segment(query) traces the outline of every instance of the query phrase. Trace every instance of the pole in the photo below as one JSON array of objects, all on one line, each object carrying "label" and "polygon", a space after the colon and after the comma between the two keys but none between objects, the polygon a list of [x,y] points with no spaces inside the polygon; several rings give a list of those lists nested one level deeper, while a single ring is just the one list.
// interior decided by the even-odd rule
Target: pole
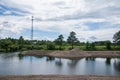
[{"label": "pole", "polygon": [[31,40],[33,40],[33,15],[31,21],[32,22],[31,25]]},{"label": "pole", "polygon": [[31,24],[31,44],[32,42],[31,46],[32,44],[32,50],[33,48],[33,20],[34,20],[32,15]]}]

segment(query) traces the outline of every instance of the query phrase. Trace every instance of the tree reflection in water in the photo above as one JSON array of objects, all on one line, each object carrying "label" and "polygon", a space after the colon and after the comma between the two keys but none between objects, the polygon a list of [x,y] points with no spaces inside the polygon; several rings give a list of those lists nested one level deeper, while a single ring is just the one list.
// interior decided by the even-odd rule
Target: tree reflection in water
[{"label": "tree reflection in water", "polygon": [[89,61],[90,60],[91,61],[95,61],[95,58],[93,57],[86,57],[86,60]]},{"label": "tree reflection in water", "polygon": [[69,67],[71,67],[72,68],[76,66],[79,61],[80,60],[70,60],[72,61],[68,62]]},{"label": "tree reflection in water", "polygon": [[46,59],[46,61],[52,61],[56,58],[48,56]]},{"label": "tree reflection in water", "polygon": [[119,71],[120,73],[120,60],[116,59],[118,60],[115,60],[114,65],[115,70]]},{"label": "tree reflection in water", "polygon": [[58,60],[54,63],[59,66],[62,66],[62,62],[60,57],[59,60]]},{"label": "tree reflection in water", "polygon": [[21,60],[25,57],[24,56],[20,56],[18,55],[19,60]]},{"label": "tree reflection in water", "polygon": [[111,64],[111,58],[106,58],[106,64],[109,65]]}]

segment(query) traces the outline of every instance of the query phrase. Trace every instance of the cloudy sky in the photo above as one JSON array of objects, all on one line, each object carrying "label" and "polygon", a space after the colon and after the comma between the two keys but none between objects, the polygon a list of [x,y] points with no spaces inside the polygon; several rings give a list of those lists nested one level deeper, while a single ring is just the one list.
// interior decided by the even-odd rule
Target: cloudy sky
[{"label": "cloudy sky", "polygon": [[40,40],[45,39],[50,40],[54,40],[58,35],[63,34],[65,38],[66,39],[71,31],[75,31],[77,35],[76,35],[80,41],[88,41],[86,40],[93,41],[108,40],[112,40],[113,34],[118,31],[120,30],[120,0],[19,0],[0,0],[0,38],[4,38],[9,37],[18,38],[21,36],[22,36],[26,39],[30,39],[31,19],[32,14],[34,17],[34,39]]}]

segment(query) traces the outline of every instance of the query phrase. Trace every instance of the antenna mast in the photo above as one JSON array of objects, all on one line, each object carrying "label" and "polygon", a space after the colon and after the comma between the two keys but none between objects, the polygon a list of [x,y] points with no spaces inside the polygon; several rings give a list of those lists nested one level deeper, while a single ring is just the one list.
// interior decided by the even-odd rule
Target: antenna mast
[{"label": "antenna mast", "polygon": [[33,40],[33,20],[34,20],[32,15],[31,24],[31,40]]}]

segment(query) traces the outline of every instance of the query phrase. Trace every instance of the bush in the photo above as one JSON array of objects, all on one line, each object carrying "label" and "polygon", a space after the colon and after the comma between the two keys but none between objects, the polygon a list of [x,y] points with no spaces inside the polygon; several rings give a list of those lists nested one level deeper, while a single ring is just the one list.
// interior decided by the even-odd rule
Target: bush
[{"label": "bush", "polygon": [[40,51],[41,50],[44,49],[43,46],[39,46]]},{"label": "bush", "polygon": [[18,50],[18,46],[16,45],[11,45],[9,48],[11,53],[12,52],[13,52]]},{"label": "bush", "polygon": [[24,45],[24,48],[28,49],[26,50],[31,50],[32,48],[32,46],[30,45]]},{"label": "bush", "polygon": [[105,51],[106,50],[106,46],[96,46],[96,50],[101,51]]},{"label": "bush", "polygon": [[88,50],[90,45],[90,43],[88,41],[86,44],[86,50]]},{"label": "bush", "polygon": [[90,44],[90,49],[92,50],[96,50],[95,44],[93,43]]},{"label": "bush", "polygon": [[55,44],[53,43],[48,43],[47,46],[47,50],[55,50]]},{"label": "bush", "polygon": [[106,49],[110,50],[111,48],[111,42],[110,41],[106,41]]},{"label": "bush", "polygon": [[112,46],[112,49],[115,50],[120,50],[120,46]]},{"label": "bush", "polygon": [[91,43],[87,42],[86,44],[86,48],[83,50],[86,50],[91,51],[96,50],[95,43]]},{"label": "bush", "polygon": [[67,49],[71,50],[74,48],[70,47]]},{"label": "bush", "polygon": [[62,47],[59,47],[59,50],[64,50],[66,48]]}]

